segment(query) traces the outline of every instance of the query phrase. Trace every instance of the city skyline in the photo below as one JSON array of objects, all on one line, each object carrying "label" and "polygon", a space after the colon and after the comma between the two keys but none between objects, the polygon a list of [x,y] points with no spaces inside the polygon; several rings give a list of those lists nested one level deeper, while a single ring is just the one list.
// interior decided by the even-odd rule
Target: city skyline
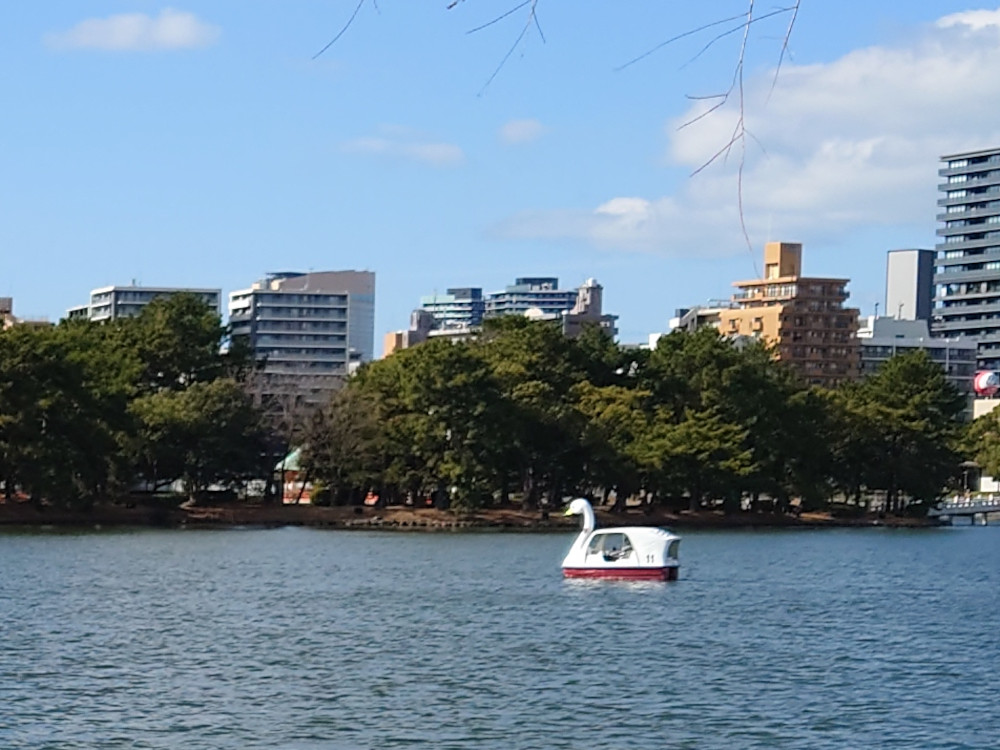
[{"label": "city skyline", "polygon": [[[0,124],[0,137],[17,147],[4,154],[0,191],[6,216],[0,227],[0,295],[14,297],[16,315],[58,319],[90,289],[111,284],[221,288],[224,296],[271,271],[358,268],[378,273],[375,336],[403,326],[422,295],[462,285],[500,290],[515,275],[552,275],[574,287],[593,275],[605,286],[604,308],[619,315],[620,340],[634,342],[665,328],[675,309],[731,294],[731,280],[759,275],[756,260],[766,240],[801,242],[808,248],[807,275],[851,277],[851,304],[867,314],[883,299],[886,250],[935,246],[937,170],[941,154],[1000,145],[1000,128],[990,120],[991,82],[979,74],[1000,58],[1000,10],[956,2],[888,2],[875,9],[804,1],[782,69],[771,92],[785,18],[759,24],[747,63],[747,121],[756,141],[748,144],[742,195],[750,245],[743,239],[737,207],[736,157],[694,173],[729,136],[731,108],[677,130],[705,106],[686,97],[717,92],[731,76],[736,48],[725,41],[692,60],[709,38],[696,35],[620,70],[621,66],[673,36],[725,17],[725,11],[652,7],[621,13],[604,3],[539,7],[545,42],[531,32],[491,81],[491,76],[523,26],[518,14],[474,34],[464,33],[498,16],[498,11],[463,3],[451,11],[389,2],[377,14],[367,3],[337,45],[310,60],[342,27],[356,3],[303,2],[290,11],[253,3],[235,9],[202,1],[179,4],[85,1],[11,5],[3,17],[18,33],[0,53],[16,75],[3,85],[11,116]],[[948,113],[962,102],[962,118]]]}]

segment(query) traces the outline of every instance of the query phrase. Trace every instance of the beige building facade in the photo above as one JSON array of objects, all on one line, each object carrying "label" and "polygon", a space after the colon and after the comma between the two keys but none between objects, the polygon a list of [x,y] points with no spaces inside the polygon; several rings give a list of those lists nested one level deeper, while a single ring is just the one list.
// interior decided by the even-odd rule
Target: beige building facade
[{"label": "beige building facade", "polygon": [[764,247],[764,279],[735,282],[734,308],[720,311],[719,331],[726,336],[745,336],[763,340],[772,346],[778,360],[789,363],[809,384],[833,387],[859,377],[860,351],[857,337],[859,309],[846,307],[848,279],[805,277],[801,275],[801,259],[802,247],[801,243],[769,242]]}]

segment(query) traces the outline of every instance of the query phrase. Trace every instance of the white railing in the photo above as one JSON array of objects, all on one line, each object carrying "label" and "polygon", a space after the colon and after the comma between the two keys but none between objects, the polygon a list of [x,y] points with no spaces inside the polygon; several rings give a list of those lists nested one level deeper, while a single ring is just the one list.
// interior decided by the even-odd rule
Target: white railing
[{"label": "white railing", "polygon": [[969,498],[956,498],[940,502],[931,512],[933,515],[968,512],[1000,512],[1000,496],[991,494],[985,497]]}]

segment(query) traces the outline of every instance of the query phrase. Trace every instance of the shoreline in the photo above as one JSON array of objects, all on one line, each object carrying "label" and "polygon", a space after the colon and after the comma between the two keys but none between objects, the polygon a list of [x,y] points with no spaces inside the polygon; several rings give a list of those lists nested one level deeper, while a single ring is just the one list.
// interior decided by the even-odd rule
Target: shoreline
[{"label": "shoreline", "polygon": [[[274,528],[292,526],[349,530],[385,530],[419,532],[461,531],[506,532],[571,532],[579,527],[578,519],[554,512],[546,519],[541,511],[526,511],[515,507],[490,509],[467,513],[405,507],[374,508],[350,506],[324,507],[305,505],[259,506],[241,504],[183,508],[139,504],[131,507],[116,505],[98,506],[89,510],[70,510],[24,503],[0,504],[0,527],[57,527],[68,528],[121,527],[158,528],[228,528],[247,527]],[[677,529],[754,529],[887,528],[936,528],[940,525],[931,518],[879,517],[873,514],[851,518],[836,518],[828,513],[804,513],[799,517],[758,513],[723,514],[713,511],[671,513],[657,510],[649,514],[635,508],[616,514],[595,508],[598,526],[650,526]]]}]

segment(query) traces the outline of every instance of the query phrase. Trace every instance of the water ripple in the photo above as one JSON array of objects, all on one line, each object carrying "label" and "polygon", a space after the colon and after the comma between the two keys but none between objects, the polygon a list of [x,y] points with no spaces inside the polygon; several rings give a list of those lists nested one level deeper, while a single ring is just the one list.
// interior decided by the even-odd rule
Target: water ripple
[{"label": "water ripple", "polygon": [[302,530],[66,533],[0,534],[0,612],[2,616],[0,747],[38,749],[291,748],[297,750],[352,748],[631,748],[993,748],[1000,731],[993,704],[1000,661],[1000,530],[975,528],[926,531],[708,532],[685,534],[682,580],[675,584],[562,581],[557,565],[571,537],[560,535],[416,535]]}]

